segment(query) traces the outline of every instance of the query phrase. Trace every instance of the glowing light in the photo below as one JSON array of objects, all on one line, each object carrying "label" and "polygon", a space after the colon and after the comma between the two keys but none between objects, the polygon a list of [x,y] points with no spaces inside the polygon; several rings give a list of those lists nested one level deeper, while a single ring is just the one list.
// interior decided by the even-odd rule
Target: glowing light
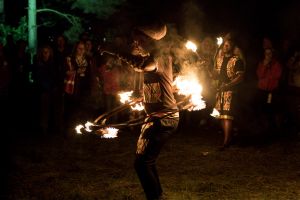
[{"label": "glowing light", "polygon": [[77,125],[75,129],[77,134],[82,134],[81,129],[85,128],[84,127],[84,126],[80,124],[81,125]]},{"label": "glowing light", "polygon": [[89,128],[92,126],[94,126],[94,124],[88,121],[88,123],[87,121],[85,125],[85,129],[87,132],[91,132],[93,131]]},{"label": "glowing light", "polygon": [[133,92],[134,91],[128,91],[130,92],[125,92],[119,93],[120,98],[120,102],[123,103],[127,103],[132,101],[130,98]]},{"label": "glowing light", "polygon": [[[131,97],[133,93],[133,91],[128,91],[130,92],[125,92],[119,93],[120,98],[120,102],[123,103],[129,103],[133,101],[133,99],[131,99]],[[130,107],[132,108],[130,109],[140,111],[144,110],[144,107],[142,103],[140,102],[136,104]]]},{"label": "glowing light", "polygon": [[218,37],[217,40],[217,45],[220,46],[221,46],[223,42],[223,38],[222,37]]},{"label": "glowing light", "polygon": [[118,133],[119,129],[110,127],[104,129],[100,129],[101,134],[102,132],[102,137],[105,138],[116,138]]},{"label": "glowing light", "polygon": [[191,96],[190,98],[190,102],[192,105],[190,109],[189,108],[190,112],[192,109],[193,111],[198,110],[204,109],[206,106],[202,96],[202,91],[203,89],[201,84],[199,84],[197,79],[192,76],[178,76],[175,80],[173,84],[175,85],[178,90],[178,94],[186,96]]},{"label": "glowing light", "polygon": [[196,52],[197,48],[196,44],[192,43],[194,42],[188,41],[187,41],[186,45],[185,45],[187,49],[189,49],[193,51],[194,52]]},{"label": "glowing light", "polygon": [[209,114],[213,117],[217,117],[216,118],[220,116],[220,114],[218,110],[214,108],[211,114]]},{"label": "glowing light", "polygon": [[141,102],[137,104],[136,104],[133,106],[130,107],[134,110],[140,111],[144,110],[144,107],[142,103]]}]

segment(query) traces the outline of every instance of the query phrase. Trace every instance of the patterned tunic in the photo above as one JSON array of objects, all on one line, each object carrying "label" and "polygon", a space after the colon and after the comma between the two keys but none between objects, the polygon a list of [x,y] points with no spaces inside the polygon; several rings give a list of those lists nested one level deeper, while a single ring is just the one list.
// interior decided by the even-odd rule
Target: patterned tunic
[{"label": "patterned tunic", "polygon": [[[219,81],[218,85],[221,86],[222,84],[226,84],[232,81],[238,74],[243,73],[244,73],[244,67],[243,63],[240,58],[236,56],[226,57],[220,53],[216,58],[215,70],[218,75],[218,81]],[[217,93],[216,100],[216,105],[215,107],[220,113],[219,119],[233,119],[234,105],[235,105],[234,98],[234,94],[236,91],[236,86],[233,86],[233,87],[225,91],[221,91]]]}]

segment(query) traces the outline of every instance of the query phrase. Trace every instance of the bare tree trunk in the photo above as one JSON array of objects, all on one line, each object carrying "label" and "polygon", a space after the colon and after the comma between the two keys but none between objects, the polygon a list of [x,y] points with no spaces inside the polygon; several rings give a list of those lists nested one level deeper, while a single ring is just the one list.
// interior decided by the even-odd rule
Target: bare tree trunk
[{"label": "bare tree trunk", "polygon": [[36,0],[28,0],[28,45],[31,57],[31,65],[33,62],[33,57],[36,53],[37,49],[37,34],[36,17]]}]

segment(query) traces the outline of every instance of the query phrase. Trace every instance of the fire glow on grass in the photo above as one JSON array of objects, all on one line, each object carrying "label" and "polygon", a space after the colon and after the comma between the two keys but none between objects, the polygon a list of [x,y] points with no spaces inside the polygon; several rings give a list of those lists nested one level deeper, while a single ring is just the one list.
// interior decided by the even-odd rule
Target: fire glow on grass
[{"label": "fire glow on grass", "polygon": [[175,79],[174,84],[177,89],[178,89],[178,93],[179,95],[190,96],[190,100],[191,106],[188,110],[194,110],[192,111],[204,109],[206,106],[202,96],[202,91],[203,89],[201,84],[199,84],[198,80],[192,76],[179,76]]}]

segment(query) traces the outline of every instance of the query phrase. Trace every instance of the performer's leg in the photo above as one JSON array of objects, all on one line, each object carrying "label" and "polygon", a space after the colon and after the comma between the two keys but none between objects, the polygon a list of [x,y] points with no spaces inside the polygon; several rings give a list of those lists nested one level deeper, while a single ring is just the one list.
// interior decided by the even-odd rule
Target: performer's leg
[{"label": "performer's leg", "polygon": [[156,160],[159,155],[161,149],[165,143],[166,143],[170,136],[174,131],[177,126],[166,127],[162,127],[159,121],[157,125],[155,121],[154,125],[148,125],[148,127],[143,127],[141,134],[139,138],[137,146],[137,150],[135,164],[135,169],[145,193],[148,200],[159,199],[162,193],[162,189],[156,167]]},{"label": "performer's leg", "polygon": [[224,139],[223,146],[225,147],[229,146],[232,138],[232,120],[230,119],[223,119],[222,122],[222,126],[224,134]]}]

